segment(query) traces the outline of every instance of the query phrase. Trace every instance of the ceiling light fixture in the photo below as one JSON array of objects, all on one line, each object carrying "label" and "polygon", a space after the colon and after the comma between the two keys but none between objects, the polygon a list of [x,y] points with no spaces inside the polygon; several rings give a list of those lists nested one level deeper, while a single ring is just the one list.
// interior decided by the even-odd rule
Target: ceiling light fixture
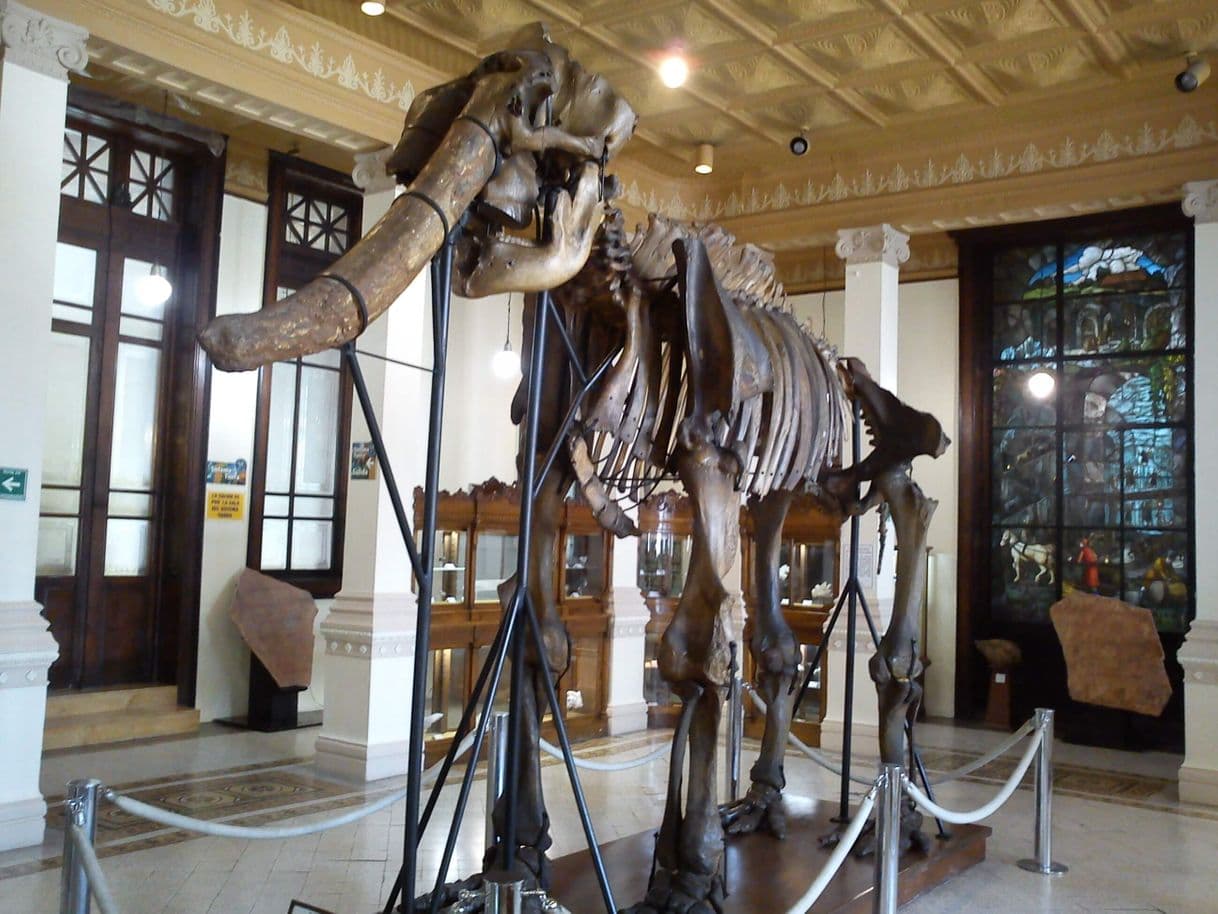
[{"label": "ceiling light fixture", "polygon": [[1181,93],[1189,93],[1196,90],[1210,76],[1210,64],[1203,58],[1196,55],[1189,55],[1186,59],[1186,68],[1175,77],[1175,86]]},{"label": "ceiling light fixture", "polygon": [[384,14],[386,10],[386,4],[381,0],[363,0],[360,5],[361,11],[366,15],[374,17]]},{"label": "ceiling light fixture", "polygon": [[159,263],[153,263],[149,274],[138,279],[135,284],[135,294],[140,303],[147,307],[157,308],[164,304],[169,299],[173,292],[173,287],[167,276],[167,269]]},{"label": "ceiling light fixture", "polygon": [[510,380],[520,376],[521,372],[520,356],[512,349],[510,339],[511,313],[511,296],[509,292],[507,310],[507,327],[505,334],[504,347],[493,355],[491,362],[492,373],[498,378],[504,380]]},{"label": "ceiling light fixture", "polygon": [[1041,400],[1045,400],[1053,394],[1056,384],[1054,375],[1048,371],[1040,370],[1030,375],[1027,380],[1027,387],[1032,396]]},{"label": "ceiling light fixture", "polygon": [[695,173],[702,175],[707,175],[713,173],[714,163],[714,147],[710,144],[704,143],[697,146],[697,153],[694,168]]},{"label": "ceiling light fixture", "polygon": [[664,58],[659,65],[658,72],[661,80],[668,88],[678,88],[686,82],[689,74],[689,65],[683,56],[678,53],[672,53]]},{"label": "ceiling light fixture", "polygon": [[802,156],[809,150],[809,142],[806,136],[802,132],[792,137],[789,143],[789,147],[792,154],[796,156]]}]

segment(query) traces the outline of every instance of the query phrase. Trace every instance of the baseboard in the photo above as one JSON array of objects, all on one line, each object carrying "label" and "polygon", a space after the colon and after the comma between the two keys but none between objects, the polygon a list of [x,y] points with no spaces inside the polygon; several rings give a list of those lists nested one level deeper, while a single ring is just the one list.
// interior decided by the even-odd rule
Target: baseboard
[{"label": "baseboard", "polygon": [[23,800],[0,803],[0,851],[39,845],[43,843],[47,805],[41,795]]},{"label": "baseboard", "polygon": [[358,782],[374,781],[392,777],[402,778],[406,773],[408,744],[404,741],[372,745],[347,741],[320,735],[315,744],[315,764],[320,772]]},{"label": "baseboard", "polygon": [[1181,801],[1191,803],[1218,806],[1218,770],[1181,765],[1178,774],[1178,788]]},{"label": "baseboard", "polygon": [[648,726],[648,711],[646,702],[640,702],[633,704],[625,704],[617,706],[611,706],[606,709],[607,729],[610,736],[618,736],[645,730]]}]

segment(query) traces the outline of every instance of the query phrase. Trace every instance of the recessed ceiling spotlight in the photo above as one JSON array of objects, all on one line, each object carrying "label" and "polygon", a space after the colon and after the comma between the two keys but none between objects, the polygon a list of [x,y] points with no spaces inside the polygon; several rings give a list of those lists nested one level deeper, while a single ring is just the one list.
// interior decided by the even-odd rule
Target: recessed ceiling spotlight
[{"label": "recessed ceiling spotlight", "polygon": [[804,134],[800,133],[792,137],[789,143],[789,148],[792,154],[796,156],[802,156],[809,150],[809,142],[807,138]]},{"label": "recessed ceiling spotlight", "polygon": [[1194,55],[1189,55],[1186,59],[1186,68],[1175,77],[1175,86],[1181,93],[1188,93],[1196,90],[1210,76],[1210,65],[1204,58]]},{"label": "recessed ceiling spotlight", "polygon": [[662,82],[669,88],[678,88],[686,82],[689,74],[689,65],[683,56],[678,53],[671,53],[659,63],[658,72]]},{"label": "recessed ceiling spotlight", "polygon": [[695,173],[702,175],[707,175],[713,173],[714,161],[714,146],[704,143],[697,146],[697,153],[694,168]]},{"label": "recessed ceiling spotlight", "polygon": [[381,0],[362,0],[360,7],[361,11],[365,14],[373,17],[382,15],[386,10],[386,4]]}]

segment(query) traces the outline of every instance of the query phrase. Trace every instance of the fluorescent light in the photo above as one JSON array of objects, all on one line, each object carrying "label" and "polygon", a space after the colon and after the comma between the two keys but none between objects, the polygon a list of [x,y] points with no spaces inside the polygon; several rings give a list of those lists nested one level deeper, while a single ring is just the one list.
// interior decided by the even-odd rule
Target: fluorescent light
[{"label": "fluorescent light", "polygon": [[658,72],[662,82],[669,88],[678,88],[684,84],[689,74],[689,66],[685,59],[679,54],[672,54],[661,61]]},{"label": "fluorescent light", "polygon": [[360,6],[361,11],[368,16],[380,16],[386,11],[386,4],[381,0],[363,0]]},{"label": "fluorescent light", "polygon": [[1056,382],[1053,374],[1047,371],[1041,370],[1029,376],[1027,380],[1027,388],[1034,398],[1044,400],[1051,396],[1055,389]]}]

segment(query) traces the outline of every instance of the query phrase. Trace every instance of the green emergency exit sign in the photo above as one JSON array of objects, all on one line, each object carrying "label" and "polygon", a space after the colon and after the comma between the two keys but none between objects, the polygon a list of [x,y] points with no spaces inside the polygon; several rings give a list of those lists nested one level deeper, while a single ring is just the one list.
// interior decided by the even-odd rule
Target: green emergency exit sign
[{"label": "green emergency exit sign", "polygon": [[25,501],[27,496],[27,489],[28,469],[22,468],[0,467],[0,499],[16,500]]}]

